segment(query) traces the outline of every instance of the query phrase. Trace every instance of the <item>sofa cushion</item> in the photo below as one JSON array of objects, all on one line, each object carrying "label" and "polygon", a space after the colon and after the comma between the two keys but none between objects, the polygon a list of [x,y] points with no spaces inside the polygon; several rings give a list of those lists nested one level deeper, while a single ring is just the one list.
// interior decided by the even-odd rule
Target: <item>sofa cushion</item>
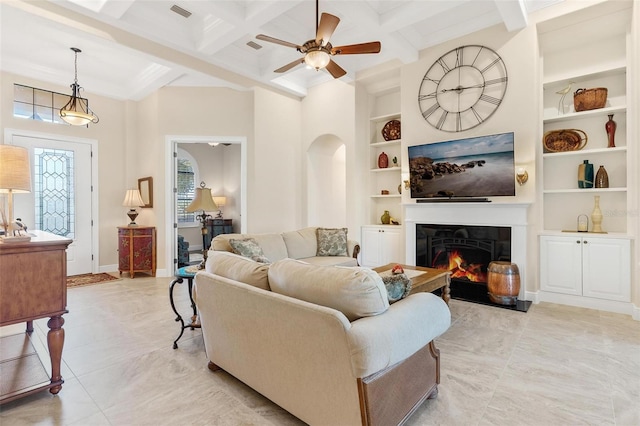
[{"label": "sofa cushion", "polygon": [[271,264],[268,273],[269,283],[272,291],[302,300],[339,310],[351,321],[364,317],[381,314],[389,308],[389,304],[386,290],[379,275],[370,269],[354,267],[326,266],[318,266],[291,259],[285,259]]},{"label": "sofa cushion", "polygon": [[210,251],[206,265],[206,271],[221,276],[266,290],[270,289],[268,278],[268,273],[269,265],[257,262],[242,256],[225,251]]},{"label": "sofa cushion", "polygon": [[243,256],[257,262],[264,263],[270,263],[269,259],[265,256],[262,249],[258,244],[255,239],[251,238],[245,238],[243,239],[230,239],[229,243],[233,250],[233,253]]},{"label": "sofa cushion", "polygon": [[347,241],[347,228],[317,228],[317,256],[348,256]]},{"label": "sofa cushion", "polygon": [[295,231],[283,232],[282,236],[286,245],[289,258],[300,259],[316,256],[317,250],[317,246],[316,227],[308,227]]}]

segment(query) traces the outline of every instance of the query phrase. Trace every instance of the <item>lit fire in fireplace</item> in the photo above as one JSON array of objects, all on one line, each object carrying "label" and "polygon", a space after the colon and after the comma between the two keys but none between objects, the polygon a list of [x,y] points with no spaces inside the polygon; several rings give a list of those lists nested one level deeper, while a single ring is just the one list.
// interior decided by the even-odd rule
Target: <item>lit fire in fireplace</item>
[{"label": "lit fire in fireplace", "polygon": [[461,252],[457,250],[453,250],[449,253],[448,268],[444,265],[438,265],[437,268],[442,269],[448,269],[451,273],[451,279],[466,279],[473,282],[487,282],[487,276],[482,270],[482,264],[467,264],[463,257]]}]

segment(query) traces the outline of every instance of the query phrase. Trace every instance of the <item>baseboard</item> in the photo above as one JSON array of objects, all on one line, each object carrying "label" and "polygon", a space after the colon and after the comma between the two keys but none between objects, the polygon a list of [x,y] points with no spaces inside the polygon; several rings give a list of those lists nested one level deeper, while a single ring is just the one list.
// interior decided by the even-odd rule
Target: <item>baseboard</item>
[{"label": "baseboard", "polygon": [[591,309],[599,310],[609,312],[624,314],[632,316],[636,320],[640,320],[640,310],[630,302],[622,302],[586,297],[539,291],[534,298],[538,301],[534,303],[545,302],[554,303]]}]

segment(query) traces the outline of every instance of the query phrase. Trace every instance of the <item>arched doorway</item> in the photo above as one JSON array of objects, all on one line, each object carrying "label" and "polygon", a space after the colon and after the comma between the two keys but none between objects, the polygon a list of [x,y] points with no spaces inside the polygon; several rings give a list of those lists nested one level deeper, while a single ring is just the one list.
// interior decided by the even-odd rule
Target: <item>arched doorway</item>
[{"label": "arched doorway", "polygon": [[307,193],[308,205],[307,222],[309,226],[340,227],[346,226],[346,145],[334,135],[324,135],[317,138],[309,147],[307,151]]}]

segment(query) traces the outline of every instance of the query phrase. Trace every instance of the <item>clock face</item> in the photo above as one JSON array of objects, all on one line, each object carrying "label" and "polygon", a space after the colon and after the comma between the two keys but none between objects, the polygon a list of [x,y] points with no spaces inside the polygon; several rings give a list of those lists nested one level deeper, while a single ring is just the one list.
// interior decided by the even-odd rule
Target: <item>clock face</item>
[{"label": "clock face", "polygon": [[494,50],[478,45],[468,45],[451,50],[436,60],[426,73],[420,86],[418,97],[419,108],[425,120],[434,127],[440,130],[450,132],[458,132],[476,127],[490,117],[502,102],[507,88],[507,69],[501,57]]}]

